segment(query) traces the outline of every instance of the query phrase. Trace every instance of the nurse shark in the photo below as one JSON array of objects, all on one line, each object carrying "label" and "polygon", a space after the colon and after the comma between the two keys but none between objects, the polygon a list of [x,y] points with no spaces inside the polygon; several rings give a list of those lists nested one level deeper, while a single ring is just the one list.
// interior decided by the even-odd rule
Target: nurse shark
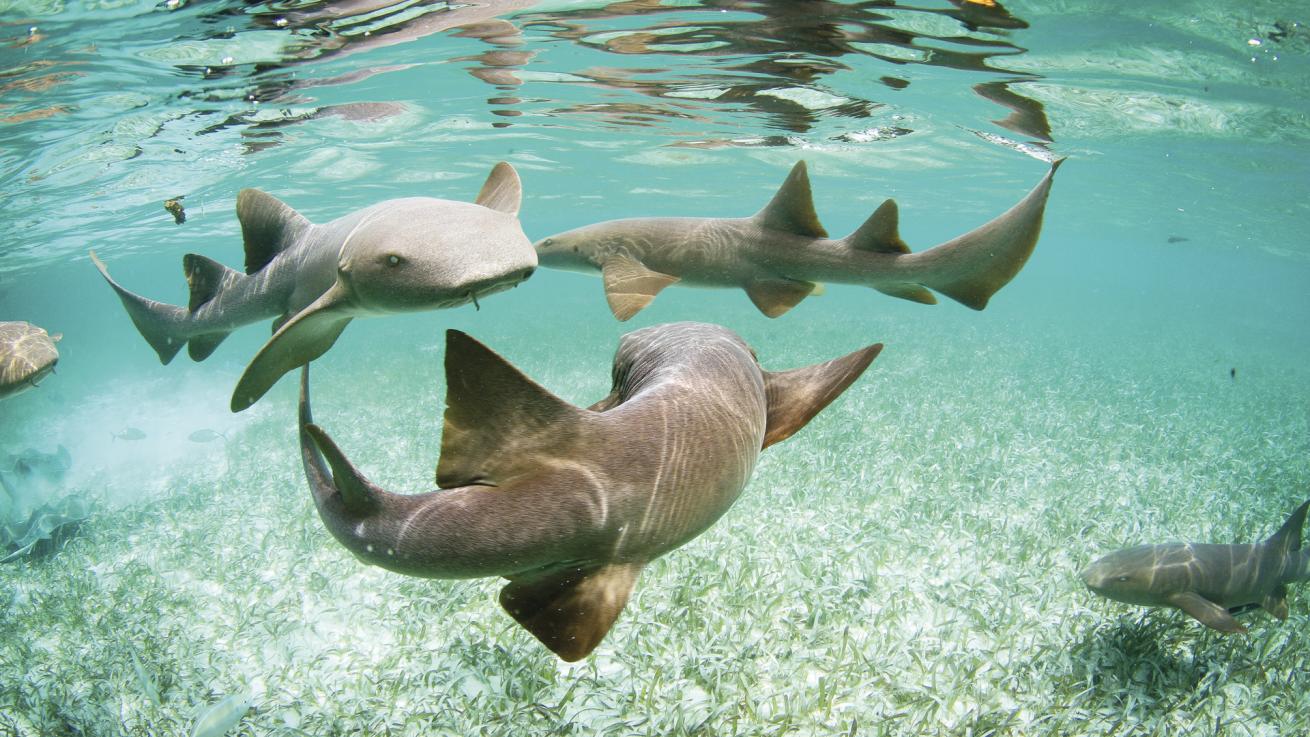
[{"label": "nurse shark", "polygon": [[1261,543],[1225,545],[1220,544],[1180,543],[1135,546],[1114,552],[1095,561],[1079,574],[1089,589],[1102,596],[1129,604],[1175,607],[1209,627],[1226,633],[1246,632],[1246,628],[1231,615],[1257,605],[1281,620],[1288,616],[1287,584],[1310,580],[1310,551],[1301,550],[1301,534],[1310,500],[1296,509],[1277,533]]},{"label": "nurse shark", "polygon": [[825,363],[783,372],[762,371],[751,349],[737,335],[722,327],[698,323],[675,323],[643,329],[622,337],[613,364],[613,391],[586,410],[562,401],[465,333],[448,330],[445,360],[447,403],[436,481],[439,491],[409,495],[386,492],[366,479],[311,417],[307,365],[302,373],[300,419],[302,460],[316,507],[330,533],[361,561],[407,575],[435,578],[506,577],[499,602],[515,620],[566,662],[583,658],[602,640],[624,607],[644,565],[701,534],[732,506],[749,478],[761,450],[797,432],[862,374],[883,347],[875,344]]},{"label": "nurse shark", "polygon": [[419,197],[387,200],[323,224],[313,224],[286,204],[258,189],[241,190],[236,207],[245,245],[245,274],[200,255],[188,253],[182,260],[191,298],[185,308],[137,296],[116,283],[93,251],[91,260],[118,295],[135,325],[165,365],[186,345],[193,361],[206,359],[233,329],[274,316],[274,334],[249,364],[234,390],[230,408],[239,412],[257,401],[282,375],[326,353],[354,317],[455,307],[517,285],[534,273],[537,258],[517,219],[521,198],[521,183],[515,170],[504,161],[493,168],[474,203]]},{"label": "nurse shark", "polygon": [[548,237],[535,244],[542,266],[602,274],[608,305],[617,319],[626,321],[650,303],[661,290],[672,284],[743,288],[756,307],[770,319],[782,315],[827,282],[869,286],[885,294],[925,304],[936,304],[932,289],[978,311],[1020,271],[1036,245],[1050,188],[1061,158],[1025,198],[1002,215],[968,233],[919,253],[912,253],[899,235],[897,204],[888,198],[859,229],[842,239],[831,240],[815,213],[805,161],[798,161],[768,206],[750,218],[640,218],[606,221]]}]

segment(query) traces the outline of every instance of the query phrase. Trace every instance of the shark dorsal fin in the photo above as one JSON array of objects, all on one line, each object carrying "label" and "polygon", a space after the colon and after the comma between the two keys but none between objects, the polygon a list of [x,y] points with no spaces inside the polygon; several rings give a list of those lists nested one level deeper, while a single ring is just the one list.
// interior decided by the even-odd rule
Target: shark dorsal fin
[{"label": "shark dorsal fin", "polygon": [[1307,514],[1307,510],[1310,506],[1310,501],[1306,501],[1295,510],[1276,533],[1265,541],[1265,545],[1281,550],[1284,554],[1300,550],[1302,541],[1302,530]]},{"label": "shark dorsal fin", "polygon": [[843,240],[850,248],[871,252],[897,254],[909,253],[910,249],[900,237],[898,229],[898,207],[893,199],[887,199],[859,228]]},{"label": "shark dorsal fin", "polygon": [[292,208],[273,196],[256,189],[247,188],[240,191],[237,200],[237,213],[242,229],[245,253],[245,270],[247,274],[256,273],[269,263],[276,255],[292,245],[310,225],[309,221]]},{"label": "shark dorsal fin", "polygon": [[827,232],[820,223],[814,208],[809,180],[805,161],[801,160],[795,164],[787,178],[772,199],[754,218],[762,226],[771,229],[816,238],[827,238]]},{"label": "shark dorsal fin", "polygon": [[799,430],[854,382],[877,356],[882,348],[882,344],[874,344],[842,357],[824,363],[782,372],[763,372],[767,402],[766,427],[762,448],[766,448],[789,437]]},{"label": "shark dorsal fin", "polygon": [[502,589],[499,599],[502,606],[520,624],[563,660],[573,662],[583,658],[593,650],[608,632],[626,604],[643,563],[622,563],[589,568],[572,567],[535,576],[516,577]]},{"label": "shark dorsal fin", "polygon": [[476,198],[475,203],[493,210],[516,216],[520,210],[522,189],[520,179],[515,169],[507,162],[499,162],[494,166]]},{"label": "shark dorsal fin", "polygon": [[499,486],[523,474],[541,468],[570,453],[581,438],[588,412],[559,399],[485,346],[463,332],[448,329],[445,362],[447,395],[440,457],[436,474],[437,486],[444,488],[474,484]]}]

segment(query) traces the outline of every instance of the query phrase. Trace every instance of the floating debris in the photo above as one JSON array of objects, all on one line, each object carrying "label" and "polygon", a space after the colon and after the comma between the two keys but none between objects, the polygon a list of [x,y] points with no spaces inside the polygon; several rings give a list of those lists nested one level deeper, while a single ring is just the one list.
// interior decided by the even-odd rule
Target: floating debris
[{"label": "floating debris", "polygon": [[175,223],[179,225],[185,223],[186,219],[186,215],[182,201],[185,196],[179,196],[165,201],[163,205],[164,209],[173,216]]}]

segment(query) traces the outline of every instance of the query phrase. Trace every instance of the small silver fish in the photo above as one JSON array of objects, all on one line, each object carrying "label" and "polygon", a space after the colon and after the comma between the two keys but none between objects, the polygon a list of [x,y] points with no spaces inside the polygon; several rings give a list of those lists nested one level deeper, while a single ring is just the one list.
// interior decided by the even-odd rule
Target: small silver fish
[{"label": "small silver fish", "polygon": [[190,733],[190,737],[221,737],[225,734],[242,719],[252,706],[246,695],[242,694],[235,694],[227,697],[211,707],[197,718]]},{"label": "small silver fish", "polygon": [[198,443],[208,443],[220,439],[227,440],[225,435],[211,429],[205,428],[193,432],[187,437],[190,441]]},{"label": "small silver fish", "polygon": [[135,427],[128,427],[121,431],[111,434],[114,439],[121,439],[127,441],[134,441],[143,439],[147,436],[143,431]]}]

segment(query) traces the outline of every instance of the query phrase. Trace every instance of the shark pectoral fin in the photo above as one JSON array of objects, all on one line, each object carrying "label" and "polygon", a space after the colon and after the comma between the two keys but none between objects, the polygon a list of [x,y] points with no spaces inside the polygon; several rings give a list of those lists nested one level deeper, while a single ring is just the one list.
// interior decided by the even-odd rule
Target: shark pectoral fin
[{"label": "shark pectoral fin", "polygon": [[1280,620],[1286,620],[1289,614],[1289,609],[1286,598],[1288,593],[1286,587],[1281,584],[1273,589],[1262,601],[1260,606],[1273,616]]},{"label": "shark pectoral fin", "polygon": [[475,201],[476,204],[504,213],[517,216],[521,205],[522,188],[520,179],[515,169],[507,162],[499,162],[493,168],[483,185]]},{"label": "shark pectoral fin", "polygon": [[763,372],[767,404],[765,434],[761,448],[766,448],[789,437],[800,429],[844,391],[863,373],[883,348],[882,344],[874,344],[828,362],[782,372]]},{"label": "shark pectoral fin", "polygon": [[1185,592],[1169,597],[1167,602],[1210,628],[1227,633],[1244,633],[1248,630],[1232,616],[1227,609],[1193,592]]},{"label": "shark pectoral fin", "polygon": [[549,459],[572,455],[572,449],[583,438],[585,418],[590,414],[556,397],[485,346],[461,331],[447,330],[445,363],[447,395],[440,457],[436,472],[437,486],[447,488],[475,483],[497,485],[514,476],[537,470]]},{"label": "shark pectoral fin", "polygon": [[805,162],[801,160],[794,165],[787,178],[769,203],[761,211],[752,217],[760,226],[769,229],[816,238],[827,238],[827,232],[821,224],[814,208],[810,183]]},{"label": "shark pectoral fin", "polygon": [[627,603],[633,586],[642,568],[642,563],[625,563],[586,568],[571,567],[542,575],[513,578],[501,591],[499,599],[502,606],[513,618],[560,658],[569,662],[577,661],[590,653],[606,635]]},{"label": "shark pectoral fin", "polygon": [[349,295],[339,284],[335,284],[316,301],[297,314],[277,331],[255,356],[239,380],[231,400],[231,411],[239,412],[247,408],[260,398],[286,373],[319,357],[333,345],[353,316],[349,309]]},{"label": "shark pectoral fin", "polygon": [[937,300],[931,291],[920,285],[907,283],[896,283],[894,284],[886,284],[872,287],[878,291],[887,295],[924,304],[937,304]]},{"label": "shark pectoral fin", "polygon": [[305,425],[304,430],[327,462],[331,470],[332,482],[336,489],[340,493],[346,510],[355,516],[365,516],[375,511],[379,505],[379,499],[385,492],[371,482],[353,465],[330,437],[320,426],[311,423]]},{"label": "shark pectoral fin", "polygon": [[311,223],[292,208],[273,196],[256,189],[246,188],[238,193],[236,211],[242,230],[245,254],[245,272],[250,275],[261,270],[280,253],[295,243],[304,231],[311,227]]},{"label": "shark pectoral fin", "polygon": [[747,283],[744,288],[754,305],[767,317],[774,318],[781,316],[816,290],[816,285],[811,282],[786,279],[756,279]]},{"label": "shark pectoral fin", "polygon": [[651,270],[637,260],[626,257],[617,256],[606,259],[601,267],[607,301],[615,317],[621,321],[626,321],[648,305],[662,289],[680,280],[677,277]]}]

